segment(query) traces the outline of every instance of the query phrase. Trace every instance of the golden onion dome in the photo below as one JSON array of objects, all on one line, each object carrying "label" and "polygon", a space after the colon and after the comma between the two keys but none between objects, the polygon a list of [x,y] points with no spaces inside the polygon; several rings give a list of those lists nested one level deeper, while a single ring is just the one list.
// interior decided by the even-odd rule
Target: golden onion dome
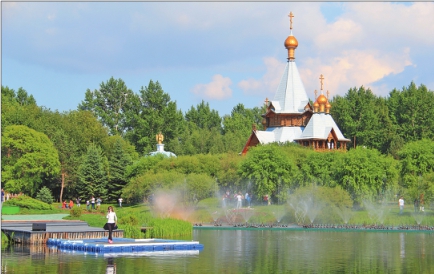
[{"label": "golden onion dome", "polygon": [[331,108],[331,104],[328,102],[327,101],[326,108]]},{"label": "golden onion dome", "polygon": [[324,104],[328,103],[328,101],[326,97],[322,94],[317,98],[317,102],[320,104]]},{"label": "golden onion dome", "polygon": [[319,104],[316,100],[313,105],[315,107],[319,107]]},{"label": "golden onion dome", "polygon": [[291,35],[289,36],[288,36],[284,43],[285,48],[287,49],[294,48],[294,49],[298,47],[298,42],[296,38],[292,35]]}]

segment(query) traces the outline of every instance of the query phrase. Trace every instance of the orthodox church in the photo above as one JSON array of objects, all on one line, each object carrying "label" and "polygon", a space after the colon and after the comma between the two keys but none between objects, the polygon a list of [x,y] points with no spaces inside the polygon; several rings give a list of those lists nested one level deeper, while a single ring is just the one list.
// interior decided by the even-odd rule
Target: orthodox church
[{"label": "orthodox church", "polygon": [[243,149],[241,154],[245,155],[250,147],[260,144],[294,142],[307,147],[311,147],[318,151],[325,150],[346,149],[346,144],[351,141],[344,137],[334,120],[330,114],[330,110],[331,106],[328,100],[329,93],[327,90],[327,98],[323,93],[323,75],[320,76],[321,94],[317,97],[317,91],[315,91],[315,102],[311,105],[298,71],[295,61],[295,50],[298,46],[298,42],[292,33],[292,21],[293,15],[291,11],[289,15],[290,19],[290,34],[285,41],[284,45],[288,52],[287,63],[281,80],[275,95],[274,100],[270,101],[266,98],[265,102],[267,107],[266,113],[262,115],[263,117],[262,123],[265,129],[259,132],[254,125],[252,132]]}]

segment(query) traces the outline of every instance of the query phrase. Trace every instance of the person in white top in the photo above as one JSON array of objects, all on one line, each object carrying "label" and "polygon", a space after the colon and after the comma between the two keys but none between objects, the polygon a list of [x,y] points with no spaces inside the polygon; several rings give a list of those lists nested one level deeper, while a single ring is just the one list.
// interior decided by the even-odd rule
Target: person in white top
[{"label": "person in white top", "polygon": [[237,200],[237,204],[236,208],[239,209],[242,207],[242,198],[243,198],[241,194],[242,193],[238,193],[237,197],[236,195]]},{"label": "person in white top", "polygon": [[399,214],[401,215],[403,213],[404,207],[404,200],[402,196],[401,196],[399,200],[399,206],[400,210]]},{"label": "person in white top", "polygon": [[119,207],[123,207],[122,206],[123,199],[121,197],[118,199],[119,203]]},{"label": "person in white top", "polygon": [[112,206],[109,206],[108,209],[108,213],[106,217],[108,219],[107,223],[109,232],[108,241],[109,243],[113,243],[112,235],[112,231],[113,231],[115,226],[117,223],[117,217],[115,212],[114,211]]}]

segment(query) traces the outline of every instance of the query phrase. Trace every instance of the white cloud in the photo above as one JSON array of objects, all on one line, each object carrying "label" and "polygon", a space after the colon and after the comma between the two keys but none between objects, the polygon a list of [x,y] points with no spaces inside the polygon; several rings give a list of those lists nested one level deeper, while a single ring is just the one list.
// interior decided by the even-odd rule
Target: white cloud
[{"label": "white cloud", "polygon": [[285,67],[285,63],[281,62],[275,58],[267,57],[263,59],[266,70],[265,74],[259,79],[250,78],[239,82],[238,87],[242,89],[246,95],[255,95],[262,94],[269,97],[274,94],[277,88],[282,76],[283,71]]},{"label": "white cloud", "polygon": [[192,92],[197,95],[206,99],[210,99],[221,100],[226,99],[232,97],[232,89],[229,87],[232,83],[231,79],[227,77],[223,77],[220,73],[213,76],[211,83],[205,84],[198,84],[192,88]]},{"label": "white cloud", "polygon": [[320,74],[323,74],[325,78],[324,83],[324,90],[329,90],[331,98],[337,94],[343,95],[347,92],[349,88],[363,86],[367,87],[373,83],[391,74],[397,74],[403,71],[406,66],[412,65],[409,48],[394,51],[387,53],[377,50],[352,50],[344,51],[339,55],[328,58],[310,58],[303,63],[303,68],[299,68],[301,77],[304,83],[308,95],[312,94],[315,89],[320,91],[320,83],[318,79]]},{"label": "white cloud", "polygon": [[339,20],[330,25],[327,29],[322,32],[316,37],[314,38],[314,42],[317,48],[324,49],[336,49],[336,45],[339,45],[341,47],[344,45],[359,43],[361,42],[360,40],[363,30],[362,26],[358,23],[348,19],[339,19]]}]

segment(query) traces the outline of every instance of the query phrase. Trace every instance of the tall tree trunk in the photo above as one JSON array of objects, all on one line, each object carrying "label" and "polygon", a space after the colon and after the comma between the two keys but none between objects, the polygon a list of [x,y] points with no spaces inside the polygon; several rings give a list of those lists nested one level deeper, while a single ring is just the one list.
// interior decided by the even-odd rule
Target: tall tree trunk
[{"label": "tall tree trunk", "polygon": [[61,186],[60,197],[60,203],[64,202],[63,201],[62,199],[64,186],[65,174],[66,173],[62,172]]}]

